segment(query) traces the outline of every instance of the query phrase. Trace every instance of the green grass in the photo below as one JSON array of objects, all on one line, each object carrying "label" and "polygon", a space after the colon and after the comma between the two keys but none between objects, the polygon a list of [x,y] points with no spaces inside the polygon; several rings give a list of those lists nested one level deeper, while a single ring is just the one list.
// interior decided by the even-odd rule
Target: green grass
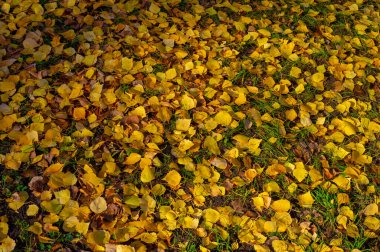
[{"label": "green grass", "polygon": [[337,199],[336,194],[329,193],[328,191],[320,187],[316,187],[312,192],[312,195],[315,201],[314,206],[315,204],[315,209],[322,215],[323,219],[323,224],[329,223],[332,224],[336,221],[335,220],[337,213],[338,202]]}]

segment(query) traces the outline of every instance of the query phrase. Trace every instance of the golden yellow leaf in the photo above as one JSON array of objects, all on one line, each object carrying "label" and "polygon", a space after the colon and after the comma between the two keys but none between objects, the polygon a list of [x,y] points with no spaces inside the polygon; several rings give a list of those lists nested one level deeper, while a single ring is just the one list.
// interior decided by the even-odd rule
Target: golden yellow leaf
[{"label": "golden yellow leaf", "polygon": [[277,200],[272,203],[270,207],[275,211],[278,212],[288,212],[291,207],[290,201],[289,201],[285,199],[280,199],[282,200]]},{"label": "golden yellow leaf", "polygon": [[350,179],[345,177],[342,175],[338,175],[337,177],[332,180],[338,187],[344,190],[349,190],[351,187],[350,183]]},{"label": "golden yellow leaf", "polygon": [[175,78],[177,75],[177,73],[175,69],[173,68],[169,69],[165,72],[165,74],[167,80],[171,80]]},{"label": "golden yellow leaf", "polygon": [[205,140],[204,139],[203,147],[206,148],[212,153],[216,155],[219,155],[221,153],[217,142],[212,136],[207,136]]},{"label": "golden yellow leaf", "polygon": [[178,119],[176,122],[176,130],[183,131],[188,131],[190,127],[191,121],[191,119]]},{"label": "golden yellow leaf", "polygon": [[222,125],[225,126],[229,126],[232,120],[232,118],[230,114],[226,111],[219,111],[215,116],[214,118],[217,123]]},{"label": "golden yellow leaf", "polygon": [[61,172],[64,166],[65,165],[60,163],[56,163],[51,165],[45,169],[44,174],[45,176],[53,173],[60,172]]},{"label": "golden yellow leaf", "polygon": [[190,110],[194,108],[195,108],[196,104],[196,101],[187,95],[183,95],[180,102],[181,102],[182,108],[185,110]]},{"label": "golden yellow leaf", "polygon": [[367,205],[363,212],[365,212],[363,213],[367,216],[375,215],[379,213],[378,205],[376,203],[372,203],[372,204]]},{"label": "golden yellow leaf", "polygon": [[144,168],[143,169],[141,173],[141,177],[140,178],[143,183],[147,183],[155,179],[155,173],[154,168],[153,168],[149,166],[148,166]]},{"label": "golden yellow leaf", "polygon": [[300,68],[296,67],[292,67],[290,71],[290,76],[291,76],[295,78],[299,78],[300,75],[302,71]]},{"label": "golden yellow leaf", "polygon": [[304,163],[299,163],[293,171],[293,173],[292,171],[294,177],[296,178],[298,182],[302,182],[308,175],[308,170],[307,172],[303,164]]},{"label": "golden yellow leaf", "polygon": [[370,229],[374,231],[376,231],[380,229],[380,220],[378,218],[371,216],[367,216],[365,219],[363,224]]},{"label": "golden yellow leaf", "polygon": [[123,57],[121,63],[122,61],[122,67],[123,69],[128,71],[132,70],[133,66],[133,59],[131,58]]},{"label": "golden yellow leaf", "polygon": [[175,170],[172,170],[167,173],[167,174],[164,178],[164,179],[169,185],[172,189],[177,189],[180,183],[181,179],[181,175]]},{"label": "golden yellow leaf", "polygon": [[272,245],[274,251],[277,252],[286,252],[288,251],[288,247],[286,242],[281,240],[273,240]]},{"label": "golden yellow leaf", "polygon": [[183,152],[184,152],[191,148],[194,144],[192,141],[185,139],[181,141],[178,147],[179,150]]},{"label": "golden yellow leaf", "polygon": [[38,235],[42,234],[43,230],[42,229],[42,224],[38,222],[34,222],[34,224],[29,227],[28,228],[27,230],[37,235]]},{"label": "golden yellow leaf", "polygon": [[286,119],[287,119],[291,121],[294,121],[297,117],[297,112],[293,109],[289,109],[291,110],[287,110],[285,111]]},{"label": "golden yellow leaf", "polygon": [[86,55],[83,60],[82,63],[86,65],[86,66],[90,66],[94,65],[97,61],[97,56],[95,55]]},{"label": "golden yellow leaf", "polygon": [[160,7],[154,3],[153,2],[150,4],[149,11],[156,14],[160,12]]},{"label": "golden yellow leaf", "polygon": [[276,222],[272,221],[265,221],[264,226],[263,225],[264,232],[269,233],[278,231],[277,230],[277,226]]},{"label": "golden yellow leaf", "polygon": [[351,222],[347,225],[347,229],[346,231],[348,236],[352,238],[356,238],[360,236],[358,227],[353,223]]},{"label": "golden yellow leaf", "polygon": [[107,204],[106,200],[102,197],[97,197],[91,202],[89,206],[92,212],[96,213],[97,214],[104,212],[107,208]]},{"label": "golden yellow leaf", "polygon": [[127,197],[125,201],[125,204],[131,208],[136,208],[140,206],[141,204],[141,199],[137,196],[134,195],[134,196]]},{"label": "golden yellow leaf", "polygon": [[155,243],[157,240],[157,234],[152,232],[151,233],[145,232],[135,237],[137,239],[139,239],[144,242],[150,244]]},{"label": "golden yellow leaf", "polygon": [[56,198],[60,204],[65,205],[70,199],[70,190],[66,189],[63,190],[54,192],[54,194]]},{"label": "golden yellow leaf", "polygon": [[38,212],[39,209],[37,205],[33,204],[31,205],[29,205],[27,210],[26,212],[27,216],[35,216]]},{"label": "golden yellow leaf", "polygon": [[128,165],[132,165],[140,161],[141,159],[141,155],[137,153],[131,153],[127,158],[124,163]]},{"label": "golden yellow leaf", "polygon": [[312,81],[315,82],[320,82],[324,80],[324,75],[325,74],[318,72],[316,73],[311,76]]},{"label": "golden yellow leaf", "polygon": [[17,212],[18,210],[19,209],[24,205],[26,201],[29,197],[28,193],[24,191],[19,192],[13,193],[11,198],[7,199],[8,205],[8,207]]},{"label": "golden yellow leaf", "polygon": [[299,205],[305,208],[311,208],[313,203],[314,203],[314,200],[310,192],[310,191],[307,192],[303,194],[299,195],[298,196]]},{"label": "golden yellow leaf", "polygon": [[107,243],[110,239],[111,236],[109,232],[105,230],[96,230],[96,231],[88,233],[87,238],[87,242],[90,244],[103,245]]},{"label": "golden yellow leaf", "polygon": [[207,222],[216,223],[219,219],[220,217],[220,213],[217,211],[211,208],[209,208],[204,210],[203,209],[203,214],[202,214],[206,222],[207,220]]},{"label": "golden yellow leaf", "polygon": [[5,92],[13,90],[16,88],[16,83],[12,81],[1,81],[0,84],[0,92]]},{"label": "golden yellow leaf", "polygon": [[191,218],[190,216],[185,216],[183,220],[182,226],[184,227],[182,228],[196,229],[198,227],[199,223],[199,219],[195,218]]}]

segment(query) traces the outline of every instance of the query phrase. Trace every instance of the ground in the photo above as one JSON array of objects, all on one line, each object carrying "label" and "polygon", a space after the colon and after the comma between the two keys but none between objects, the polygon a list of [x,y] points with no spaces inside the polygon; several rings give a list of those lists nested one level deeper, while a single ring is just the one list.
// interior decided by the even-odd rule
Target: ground
[{"label": "ground", "polygon": [[311,0],[305,1],[204,1],[193,0],[130,1],[40,0],[20,1],[0,0],[0,247],[1,251],[331,251],[378,251],[380,223],[379,217],[380,119],[380,2],[372,0],[340,1]]}]

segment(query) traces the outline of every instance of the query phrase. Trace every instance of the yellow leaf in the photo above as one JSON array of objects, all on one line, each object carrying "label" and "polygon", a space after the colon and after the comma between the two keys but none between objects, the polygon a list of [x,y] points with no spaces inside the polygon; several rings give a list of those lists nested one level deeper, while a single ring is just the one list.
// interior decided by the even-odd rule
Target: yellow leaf
[{"label": "yellow leaf", "polygon": [[299,195],[298,198],[298,199],[300,206],[304,207],[305,208],[311,208],[313,203],[314,203],[314,200],[309,190],[307,193]]},{"label": "yellow leaf", "polygon": [[349,79],[353,79],[356,75],[357,74],[353,71],[344,71],[344,73],[345,77]]},{"label": "yellow leaf", "polygon": [[51,165],[47,168],[46,168],[43,174],[44,175],[46,176],[47,175],[58,172],[61,172],[64,166],[65,165],[60,163],[56,163]]},{"label": "yellow leaf", "polygon": [[195,218],[191,218],[190,216],[185,216],[183,220],[182,227],[183,225],[183,229],[184,228],[196,229],[198,227],[199,223],[199,219]]},{"label": "yellow leaf", "polygon": [[1,120],[0,118],[0,131],[5,131],[11,128],[13,124],[13,123],[17,121],[17,117],[16,114],[11,114],[13,115],[8,115],[4,116]]},{"label": "yellow leaf", "polygon": [[294,77],[295,78],[299,78],[301,72],[302,72],[300,68],[296,67],[292,67],[290,71],[290,76]]},{"label": "yellow leaf", "polygon": [[122,67],[123,69],[128,71],[132,70],[133,66],[133,58],[131,58],[123,57],[121,63],[122,61]]},{"label": "yellow leaf", "polygon": [[17,212],[24,204],[29,197],[28,193],[24,191],[20,192],[13,193],[11,198],[7,199],[8,203],[8,207]]},{"label": "yellow leaf", "polygon": [[63,205],[67,203],[70,199],[70,190],[66,189],[63,190],[54,192],[54,194],[59,203]]},{"label": "yellow leaf", "polygon": [[247,149],[248,147],[249,152],[256,156],[260,154],[261,150],[259,147],[262,141],[262,139],[250,138],[246,146]]},{"label": "yellow leaf", "polygon": [[0,83],[0,92],[5,92],[13,90],[16,88],[16,83],[15,83],[11,81],[3,81],[1,82]]},{"label": "yellow leaf", "polygon": [[311,76],[311,79],[312,81],[317,83],[320,82],[324,80],[324,74],[319,72],[316,73]]},{"label": "yellow leaf", "polygon": [[211,59],[206,63],[207,68],[212,71],[219,69],[221,65],[220,64],[217,60]]},{"label": "yellow leaf", "polygon": [[351,187],[350,183],[350,179],[343,176],[344,175],[340,175],[338,176],[332,180],[339,188],[345,190],[349,190]]},{"label": "yellow leaf", "polygon": [[184,152],[191,148],[194,144],[192,141],[185,139],[181,141],[178,147],[179,150],[183,152]]},{"label": "yellow leaf", "polygon": [[205,140],[204,139],[203,147],[206,148],[212,153],[216,155],[219,155],[221,153],[217,142],[212,136],[207,136]]},{"label": "yellow leaf", "polygon": [[263,188],[265,192],[280,192],[281,190],[280,186],[275,181],[271,181],[267,183],[266,183]]},{"label": "yellow leaf", "polygon": [[152,2],[150,5],[149,10],[151,12],[155,14],[159,13],[160,11],[160,7],[156,5],[156,4]]},{"label": "yellow leaf", "polygon": [[289,109],[291,110],[286,110],[285,112],[286,118],[287,120],[294,121],[297,117],[297,112],[293,109]]},{"label": "yellow leaf", "polygon": [[178,119],[176,122],[176,130],[183,131],[188,131],[191,123],[191,119]]},{"label": "yellow leaf", "polygon": [[16,245],[15,241],[11,238],[8,236],[6,237],[5,238],[1,240],[1,244],[0,249],[5,252],[9,252],[13,251]]},{"label": "yellow leaf", "polygon": [[214,118],[217,123],[222,125],[225,126],[229,126],[232,120],[232,118],[230,114],[226,111],[219,111],[215,116]]},{"label": "yellow leaf", "polygon": [[134,196],[127,197],[125,201],[125,204],[131,208],[136,208],[140,206],[141,204],[141,199],[137,196],[134,195]]},{"label": "yellow leaf", "polygon": [[190,110],[194,108],[195,108],[196,104],[196,101],[187,95],[183,95],[181,98],[181,103],[182,109],[186,110]]},{"label": "yellow leaf", "polygon": [[3,3],[1,7],[1,9],[4,13],[8,14],[10,10],[10,4],[8,3]]},{"label": "yellow leaf", "polygon": [[352,238],[356,238],[360,236],[358,227],[353,223],[352,222],[347,225],[347,231],[346,229],[347,235],[348,236]]},{"label": "yellow leaf", "polygon": [[302,182],[308,175],[308,173],[304,167],[303,163],[299,164],[301,165],[296,165],[296,169],[294,169],[292,173],[294,174],[292,175],[296,178],[298,182]]},{"label": "yellow leaf", "polygon": [[286,242],[285,241],[277,240],[273,240],[272,243],[273,250],[276,252],[286,252],[288,251],[288,247]]},{"label": "yellow leaf", "polygon": [[153,168],[149,166],[148,166],[144,168],[143,169],[141,173],[141,177],[140,178],[143,183],[147,183],[155,179],[155,173],[154,168]]},{"label": "yellow leaf", "polygon": [[129,115],[133,115],[138,116],[141,118],[145,118],[146,116],[146,111],[144,107],[143,106],[139,106],[137,107],[129,113]]},{"label": "yellow leaf", "polygon": [[273,202],[270,207],[275,211],[278,212],[288,212],[291,207],[291,205],[289,201],[285,199],[281,199]]},{"label": "yellow leaf", "polygon": [[43,234],[42,233],[42,224],[38,222],[34,222],[34,224],[27,229],[29,231],[37,235]]},{"label": "yellow leaf", "polygon": [[264,232],[269,233],[278,231],[277,230],[277,226],[276,222],[272,221],[265,221],[264,226],[263,225]]},{"label": "yellow leaf", "polygon": [[155,243],[157,240],[157,234],[152,232],[152,233],[145,232],[135,237],[137,239],[139,239],[144,242],[150,244]]},{"label": "yellow leaf", "polygon": [[239,91],[238,96],[235,100],[235,102],[234,100],[235,104],[239,106],[245,104],[247,102],[246,95],[244,93],[240,92]]},{"label": "yellow leaf", "polygon": [[264,205],[265,207],[264,200],[262,197],[255,197],[253,198],[252,199],[253,203],[256,208],[259,212],[262,212]]},{"label": "yellow leaf", "polygon": [[78,218],[75,216],[71,216],[66,219],[65,220],[63,224],[63,227],[62,227],[64,231],[69,232],[74,232],[76,230],[76,226],[79,222]]},{"label": "yellow leaf", "polygon": [[295,44],[293,41],[289,43],[288,44],[286,40],[284,41],[286,42],[280,45],[280,49],[282,56],[287,57],[292,54],[293,50],[294,50]]},{"label": "yellow leaf", "polygon": [[86,65],[86,66],[90,66],[94,65],[97,61],[97,56],[95,55],[86,55],[83,60],[82,63]]},{"label": "yellow leaf", "polygon": [[[211,161],[210,163],[216,167],[223,170],[227,168],[227,164],[228,165],[226,160],[222,158],[216,157],[214,157]],[[216,155],[218,155],[217,153]],[[220,151],[219,152],[220,154]]]},{"label": "yellow leaf", "polygon": [[181,58],[179,59],[185,58],[188,54],[188,52],[180,50],[180,51],[175,52],[176,57]]},{"label": "yellow leaf", "polygon": [[370,204],[367,206],[366,207],[364,210],[365,211],[363,211],[366,216],[375,215],[379,213],[378,205],[375,203],[371,203],[373,204]]},{"label": "yellow leaf", "polygon": [[187,61],[189,62],[186,62],[184,66],[185,66],[185,70],[188,71],[186,70],[190,70],[194,68],[194,63],[191,61]]},{"label": "yellow leaf", "polygon": [[207,220],[207,222],[216,223],[219,219],[220,217],[220,213],[217,211],[211,208],[209,208],[204,210],[203,209],[203,214],[202,214],[206,222]]},{"label": "yellow leaf", "polygon": [[102,197],[97,197],[91,202],[89,206],[92,211],[97,214],[104,212],[107,208],[107,204],[106,200]]},{"label": "yellow leaf", "polygon": [[141,159],[141,155],[137,153],[131,153],[127,158],[125,162],[124,163],[124,164],[131,165],[132,165],[140,161]]},{"label": "yellow leaf", "polygon": [[103,245],[109,242],[110,238],[110,234],[108,231],[104,230],[95,230],[97,231],[92,232],[87,235],[87,242],[90,244]]},{"label": "yellow leaf", "polygon": [[174,79],[177,75],[177,73],[175,69],[174,68],[170,68],[172,69],[169,69],[165,72],[166,80],[170,80]]},{"label": "yellow leaf", "polygon": [[33,204],[31,205],[29,205],[27,210],[26,212],[27,216],[35,216],[38,212],[39,209],[37,205]]},{"label": "yellow leaf", "polygon": [[365,219],[363,224],[370,229],[376,231],[380,229],[380,220],[375,217],[371,216],[367,216]]},{"label": "yellow leaf", "polygon": [[175,170],[171,170],[171,171],[167,173],[163,180],[165,180],[169,185],[172,189],[177,189],[179,184],[180,184],[181,179],[181,175]]},{"label": "yellow leaf", "polygon": [[280,164],[277,163],[277,164],[270,165],[266,170],[266,174],[273,177],[277,176],[277,175],[282,173],[286,173],[286,169],[284,165]]}]

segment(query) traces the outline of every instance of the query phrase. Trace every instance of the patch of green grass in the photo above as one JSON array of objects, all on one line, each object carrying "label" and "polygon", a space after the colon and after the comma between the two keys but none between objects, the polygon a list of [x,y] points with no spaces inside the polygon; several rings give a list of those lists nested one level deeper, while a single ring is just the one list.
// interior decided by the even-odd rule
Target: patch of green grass
[{"label": "patch of green grass", "polygon": [[345,237],[344,241],[343,239],[343,246],[351,250],[355,249],[359,249],[363,252],[368,251],[368,252],[372,251],[370,248],[362,250],[363,247],[365,246],[368,239],[367,237],[361,235],[358,237],[353,239],[348,237]]},{"label": "patch of green grass", "polygon": [[252,75],[246,68],[243,68],[234,76],[235,77],[231,80],[234,85],[244,84],[247,79],[251,77],[252,77]]},{"label": "patch of green grass", "polygon": [[315,201],[315,209],[321,214],[323,218],[324,224],[328,222],[330,223],[334,223],[335,221],[335,215],[338,207],[337,203],[338,203],[336,195],[330,193],[326,190],[320,187],[316,187],[311,193]]},{"label": "patch of green grass", "polygon": [[223,238],[220,233],[217,229],[211,229],[215,237],[215,241],[217,244],[216,248],[212,249],[212,251],[232,251],[232,247],[230,238],[229,234],[228,237],[225,239]]},{"label": "patch of green grass", "polygon": [[122,84],[120,87],[123,92],[126,93],[127,93],[132,86],[128,84]]},{"label": "patch of green grass", "polygon": [[49,59],[37,62],[36,63],[36,70],[39,71],[46,69],[47,69],[51,66],[58,64],[61,61],[62,57],[63,56],[53,55],[55,56],[51,56]]},{"label": "patch of green grass", "polygon": [[161,91],[152,89],[148,89],[141,95],[145,98],[149,98],[153,96],[156,96],[161,94]]},{"label": "patch of green grass", "polygon": [[221,141],[222,145],[226,148],[231,148],[235,145],[232,142],[232,137],[236,135],[237,134],[244,134],[244,122],[243,120],[239,122],[239,125],[235,128],[229,128],[222,134],[223,136],[223,140]]},{"label": "patch of green grass", "polygon": [[243,205],[244,205],[250,201],[253,195],[252,188],[251,186],[246,185],[244,186],[237,187],[230,191],[224,196],[226,202],[231,202],[235,200],[237,200]]},{"label": "patch of green grass", "polygon": [[311,54],[311,57],[314,59],[320,59],[327,60],[330,56],[328,52],[326,50],[322,49],[316,52]]},{"label": "patch of green grass", "polygon": [[33,238],[32,233],[27,230],[29,227],[29,223],[24,220],[20,219],[16,219],[15,223],[14,224],[19,233],[18,234],[18,239],[22,245],[20,244],[25,250],[23,251],[32,251],[33,243]]},{"label": "patch of green grass", "polygon": [[161,64],[157,64],[153,66],[153,73],[155,74],[159,72],[163,72],[164,70],[164,66]]}]

